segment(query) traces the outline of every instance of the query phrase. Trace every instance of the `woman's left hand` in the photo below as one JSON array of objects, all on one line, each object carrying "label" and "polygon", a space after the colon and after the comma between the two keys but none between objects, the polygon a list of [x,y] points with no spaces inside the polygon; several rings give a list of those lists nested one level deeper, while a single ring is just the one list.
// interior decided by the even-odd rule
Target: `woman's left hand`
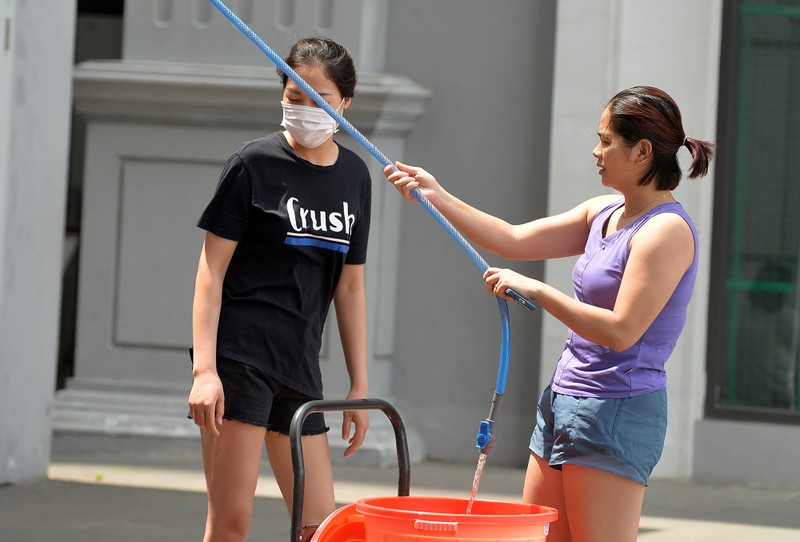
[{"label": "woman's left hand", "polygon": [[502,298],[513,301],[514,299],[505,293],[508,288],[512,289],[519,294],[528,299],[533,299],[532,294],[532,287],[536,282],[535,280],[520,274],[512,270],[491,267],[486,270],[483,276],[487,291]]},{"label": "woman's left hand", "polygon": [[[345,450],[343,456],[348,457],[351,455],[363,444],[370,421],[368,412],[365,410],[356,410],[354,411],[344,411],[343,415],[342,436],[343,440],[347,440],[350,444]],[[347,396],[347,399],[362,399],[366,397],[364,394],[356,394],[352,392]],[[354,432],[350,437],[351,426],[354,426]]]}]

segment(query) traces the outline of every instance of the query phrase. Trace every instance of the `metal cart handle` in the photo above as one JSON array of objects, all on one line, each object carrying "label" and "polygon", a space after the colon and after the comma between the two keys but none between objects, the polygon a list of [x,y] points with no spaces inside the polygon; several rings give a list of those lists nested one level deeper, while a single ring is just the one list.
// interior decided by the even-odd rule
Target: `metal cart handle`
[{"label": "metal cart handle", "polygon": [[290,444],[294,478],[291,521],[290,542],[297,542],[301,527],[304,496],[304,487],[305,477],[301,433],[303,424],[308,415],[314,412],[360,410],[382,410],[389,419],[394,430],[397,452],[399,472],[398,485],[398,496],[408,496],[410,489],[410,466],[408,445],[404,425],[396,409],[389,403],[381,399],[368,398],[366,399],[338,400],[316,400],[305,403],[295,412],[290,425]]}]

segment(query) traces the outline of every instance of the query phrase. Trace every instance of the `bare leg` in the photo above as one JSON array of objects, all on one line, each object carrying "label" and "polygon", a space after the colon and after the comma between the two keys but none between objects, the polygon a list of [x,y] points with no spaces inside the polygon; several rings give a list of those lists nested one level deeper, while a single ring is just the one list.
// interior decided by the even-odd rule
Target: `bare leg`
[{"label": "bare leg", "polygon": [[573,465],[564,465],[563,470],[564,491],[566,502],[570,512],[569,527],[576,542],[606,542],[612,540],[616,542],[635,542],[637,538],[645,486],[627,478],[598,469]]},{"label": "bare leg", "polygon": [[[302,436],[302,443],[305,472],[305,487],[301,525],[312,525],[319,524],[335,510],[335,504],[332,469],[327,434]],[[293,470],[289,437],[273,431],[268,431],[265,439],[268,454],[273,473],[279,486],[288,510],[291,514],[293,483]]]},{"label": "bare leg", "polygon": [[260,427],[231,420],[225,420],[221,427],[219,436],[214,436],[205,429],[201,433],[204,469],[208,494],[208,512],[204,542],[244,542],[247,538],[251,520],[253,499],[256,487],[265,429]]},{"label": "bare leg", "polygon": [[550,467],[546,461],[535,454],[531,452],[528,464],[523,492],[523,502],[551,507],[558,509],[558,520],[550,524],[550,530],[547,538],[548,542],[572,542],[567,514],[567,510],[563,487],[562,472]]}]

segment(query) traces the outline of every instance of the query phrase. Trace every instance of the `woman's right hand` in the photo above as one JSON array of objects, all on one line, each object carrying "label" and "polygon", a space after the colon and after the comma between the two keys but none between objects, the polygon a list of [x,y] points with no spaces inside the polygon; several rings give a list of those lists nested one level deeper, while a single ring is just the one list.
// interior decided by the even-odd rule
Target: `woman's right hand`
[{"label": "woman's right hand", "polygon": [[415,188],[419,188],[427,199],[431,200],[433,196],[440,188],[436,180],[430,173],[419,167],[406,165],[400,162],[396,162],[395,166],[390,165],[385,167],[384,173],[387,178],[403,195],[409,201],[415,201],[416,199],[410,192]]},{"label": "woman's right hand", "polygon": [[215,436],[219,436],[219,429],[223,423],[224,405],[224,395],[221,381],[215,371],[204,371],[195,375],[193,385],[189,397],[189,407],[190,415],[196,424],[203,430],[211,431]]}]

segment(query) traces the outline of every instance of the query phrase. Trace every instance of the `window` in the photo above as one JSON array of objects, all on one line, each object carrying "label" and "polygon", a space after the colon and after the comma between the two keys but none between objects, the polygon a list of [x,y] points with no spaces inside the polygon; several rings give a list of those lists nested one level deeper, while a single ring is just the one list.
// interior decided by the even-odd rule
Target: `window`
[{"label": "window", "polygon": [[800,0],[740,0],[725,3],[721,72],[712,262],[707,410],[710,416],[743,418],[800,423],[800,372],[797,365],[800,358],[800,187]]}]

